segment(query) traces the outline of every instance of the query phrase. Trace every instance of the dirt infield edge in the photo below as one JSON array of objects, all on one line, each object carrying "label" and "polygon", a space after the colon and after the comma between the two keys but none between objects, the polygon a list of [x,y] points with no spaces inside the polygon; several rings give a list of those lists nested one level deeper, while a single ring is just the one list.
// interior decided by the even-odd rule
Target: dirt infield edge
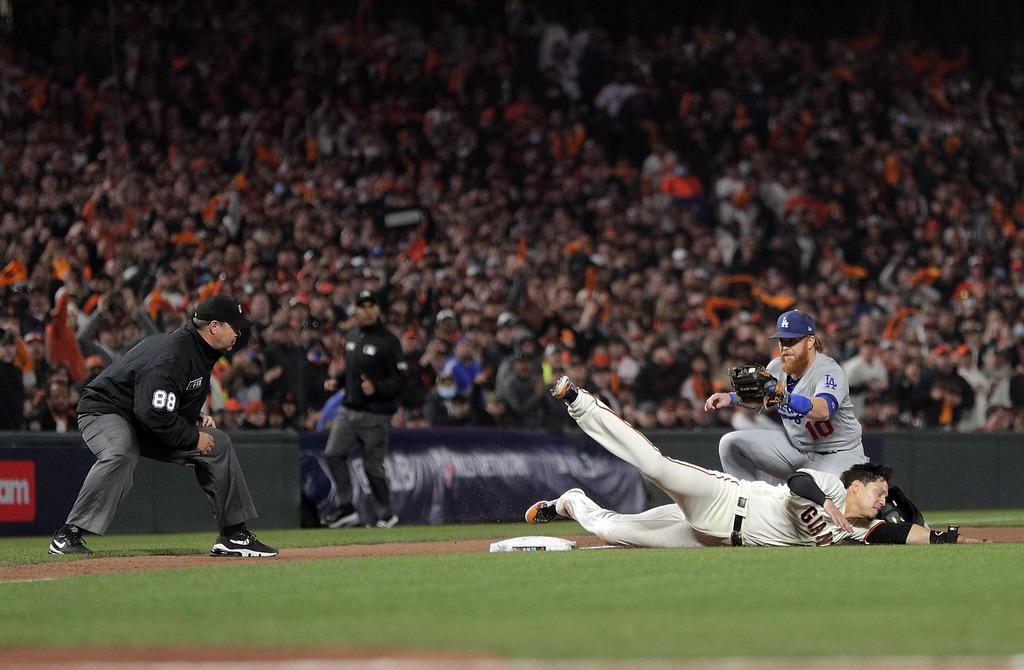
[{"label": "dirt infield edge", "polygon": [[[272,559],[245,559],[214,557],[203,555],[169,556],[97,557],[5,566],[0,567],[0,582],[23,581],[38,581],[115,572],[160,570],[186,568],[250,565],[255,561],[285,562],[360,557],[421,555],[487,552],[494,539],[338,545],[332,546],[282,549],[280,555]],[[961,534],[995,543],[1024,543],[1024,527],[998,527],[984,528],[962,527]],[[571,537],[580,548],[591,548],[601,545],[597,538],[588,535]]]}]

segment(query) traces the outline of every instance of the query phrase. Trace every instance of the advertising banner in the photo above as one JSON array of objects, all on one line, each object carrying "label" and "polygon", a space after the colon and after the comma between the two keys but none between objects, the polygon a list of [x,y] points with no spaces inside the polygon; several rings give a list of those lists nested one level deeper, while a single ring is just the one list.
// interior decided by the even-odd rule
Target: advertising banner
[{"label": "advertising banner", "polygon": [[37,495],[34,462],[22,460],[0,460],[0,522],[30,522],[35,520]]},{"label": "advertising banner", "polygon": [[[392,430],[389,455],[385,461],[394,510],[403,525],[516,521],[521,521],[526,508],[539,499],[551,499],[571,488],[580,487],[598,503],[624,513],[636,513],[643,509],[645,495],[642,477],[636,469],[614,457],[583,435],[563,436],[534,431],[522,431],[453,428]],[[300,439],[304,499],[322,519],[337,508],[337,495],[322,453],[328,433],[308,433]],[[359,453],[348,460],[354,489],[353,502],[360,511],[362,524],[374,521],[373,503]]]}]

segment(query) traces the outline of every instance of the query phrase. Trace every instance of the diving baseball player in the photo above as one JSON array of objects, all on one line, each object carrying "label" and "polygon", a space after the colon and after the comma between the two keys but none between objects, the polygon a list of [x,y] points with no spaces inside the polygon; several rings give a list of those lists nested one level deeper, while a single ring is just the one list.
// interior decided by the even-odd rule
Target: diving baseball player
[{"label": "diving baseball player", "polygon": [[[854,465],[868,460],[863,450],[861,426],[855,415],[844,370],[834,359],[822,353],[822,346],[816,335],[815,322],[811,316],[797,310],[791,310],[779,315],[774,338],[778,338],[781,355],[768,364],[767,371],[776,381],[777,409],[786,432],[770,430],[746,430],[727,433],[720,441],[720,457],[724,471],[741,479],[782,483],[793,472],[803,467],[838,475]],[[705,412],[742,403],[736,393],[715,393],[705,402]]]},{"label": "diving baseball player", "polygon": [[584,431],[610,452],[633,465],[673,499],[675,503],[634,515],[620,515],[600,508],[579,489],[569,490],[556,500],[536,502],[525,514],[528,523],[543,523],[563,515],[573,518],[608,543],[636,546],[665,547],[689,547],[721,545],[790,546],[828,546],[848,540],[874,544],[920,544],[957,542],[958,532],[954,529],[938,532],[910,522],[890,523],[875,519],[886,499],[891,468],[866,462],[850,468],[840,477],[808,469],[792,473],[785,486],[744,480],[663,456],[654,445],[586,390],[578,389],[564,375],[555,383],[551,394],[567,403],[569,413]]}]

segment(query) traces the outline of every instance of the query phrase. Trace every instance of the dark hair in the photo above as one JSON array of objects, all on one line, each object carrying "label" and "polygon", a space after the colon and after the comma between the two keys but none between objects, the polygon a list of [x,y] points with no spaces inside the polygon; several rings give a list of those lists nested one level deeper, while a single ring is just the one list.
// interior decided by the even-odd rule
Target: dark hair
[{"label": "dark hair", "polygon": [[893,468],[880,464],[865,462],[853,466],[841,474],[840,478],[844,486],[848,488],[854,481],[859,481],[865,484],[869,484],[879,480],[883,480],[889,482],[893,472]]}]

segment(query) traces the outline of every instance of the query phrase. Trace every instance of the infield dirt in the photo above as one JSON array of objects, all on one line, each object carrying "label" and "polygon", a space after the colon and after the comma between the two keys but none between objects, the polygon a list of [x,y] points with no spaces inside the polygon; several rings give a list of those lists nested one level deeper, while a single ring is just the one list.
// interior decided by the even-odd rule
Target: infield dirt
[{"label": "infield dirt", "polygon": [[[215,557],[204,555],[180,556],[98,557],[6,566],[0,567],[0,581],[29,581],[58,579],[79,576],[117,572],[248,565],[261,561],[287,562],[343,558],[487,552],[491,543],[503,538],[494,539],[340,545],[334,546],[282,549],[279,557],[263,559],[246,559]],[[963,527],[960,534],[997,543],[1024,543],[1024,527],[991,527],[983,528]],[[593,548],[601,545],[600,539],[590,535],[571,537],[579,548]]]}]

